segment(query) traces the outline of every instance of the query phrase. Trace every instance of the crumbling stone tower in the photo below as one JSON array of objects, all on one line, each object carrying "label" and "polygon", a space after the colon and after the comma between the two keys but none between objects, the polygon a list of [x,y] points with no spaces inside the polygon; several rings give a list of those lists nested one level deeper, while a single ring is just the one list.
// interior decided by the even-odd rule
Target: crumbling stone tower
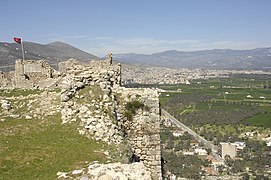
[{"label": "crumbling stone tower", "polygon": [[[62,69],[65,74],[61,96],[61,105],[63,108],[61,112],[62,122],[67,123],[72,122],[79,118],[80,123],[84,125],[80,130],[81,134],[91,134],[94,139],[104,141],[108,143],[114,143],[118,144],[123,143],[123,138],[127,139],[134,155],[139,157],[139,161],[143,163],[146,168],[152,173],[152,177],[157,180],[162,179],[161,166],[160,132],[160,118],[158,92],[150,89],[134,89],[121,87],[121,68],[120,64],[110,64],[108,60],[102,61],[92,61],[87,66],[77,65],[72,66],[67,65],[74,62],[67,62],[68,64],[61,64]],[[96,92],[100,91],[100,102],[98,97],[85,104],[80,104],[76,103],[76,95],[80,100],[80,97],[77,92],[86,87],[92,89],[96,86]],[[138,110],[134,116],[132,121],[125,118],[125,104],[126,104],[135,100],[140,101],[147,108],[145,109]],[[111,119],[108,115],[103,113],[104,111],[111,112],[114,106],[114,111],[115,119]],[[96,107],[96,111],[91,111],[94,107]],[[94,94],[95,92],[91,90],[90,94]],[[126,133],[122,132],[124,127]]]},{"label": "crumbling stone tower", "polygon": [[17,88],[30,88],[31,84],[27,81],[24,73],[24,68],[23,61],[21,60],[16,60],[15,65],[14,82],[14,87]]}]

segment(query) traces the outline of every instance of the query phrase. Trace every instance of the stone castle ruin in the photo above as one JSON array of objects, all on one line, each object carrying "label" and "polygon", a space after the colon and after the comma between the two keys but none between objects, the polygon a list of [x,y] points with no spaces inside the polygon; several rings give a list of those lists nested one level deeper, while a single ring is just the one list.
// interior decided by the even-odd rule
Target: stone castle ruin
[{"label": "stone castle ruin", "polygon": [[[151,174],[154,179],[162,179],[161,166],[160,131],[160,111],[158,95],[157,91],[149,89],[137,89],[125,88],[121,86],[121,65],[112,63],[112,56],[106,60],[91,61],[87,64],[81,64],[75,60],[71,60],[60,63],[58,72],[54,70],[44,61],[16,61],[14,73],[6,73],[0,74],[1,81],[0,85],[2,89],[19,88],[53,88],[57,87],[61,89],[61,93],[60,97],[61,103],[61,118],[63,124],[75,122],[79,122],[79,133],[94,139],[103,141],[110,144],[116,144],[120,145],[126,143],[126,147],[130,149],[131,153],[130,161],[134,162],[141,161]],[[127,109],[126,104],[135,102],[139,102],[143,108],[138,108],[132,118],[126,117]]]},{"label": "stone castle ruin", "polygon": [[[1,72],[0,77],[0,89],[4,89],[23,88],[25,89],[38,88],[38,87],[43,88],[50,87],[51,83],[54,81],[53,77],[53,73],[56,71],[45,61],[41,60],[26,60],[24,61],[20,60],[16,60],[15,65],[15,71],[13,72]],[[46,82],[46,84],[42,83]]]},{"label": "stone castle ruin", "polygon": [[15,64],[14,83],[16,84],[14,84],[16,88],[25,88],[38,87],[40,82],[46,79],[51,79],[53,70],[47,62],[40,60],[39,61],[29,60],[25,61],[17,60]]}]

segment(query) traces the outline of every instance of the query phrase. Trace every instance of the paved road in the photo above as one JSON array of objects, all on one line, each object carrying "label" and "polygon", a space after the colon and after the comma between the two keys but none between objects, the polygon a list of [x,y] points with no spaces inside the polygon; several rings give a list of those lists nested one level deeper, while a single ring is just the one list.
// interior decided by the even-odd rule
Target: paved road
[{"label": "paved road", "polygon": [[203,143],[205,146],[211,149],[212,149],[213,155],[217,156],[217,147],[213,144],[202,137],[195,132],[193,130],[186,126],[182,123],[180,122],[176,119],[163,109],[161,109],[161,111],[162,115],[163,115],[168,118],[172,122],[178,126],[176,127],[179,127],[186,131],[190,134],[193,135],[196,140]]}]

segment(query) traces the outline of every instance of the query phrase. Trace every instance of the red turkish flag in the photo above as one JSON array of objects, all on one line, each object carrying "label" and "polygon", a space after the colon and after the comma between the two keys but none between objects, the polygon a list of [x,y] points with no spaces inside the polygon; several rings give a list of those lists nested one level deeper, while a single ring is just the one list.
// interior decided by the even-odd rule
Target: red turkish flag
[{"label": "red turkish flag", "polygon": [[21,38],[14,37],[14,42],[21,44]]}]

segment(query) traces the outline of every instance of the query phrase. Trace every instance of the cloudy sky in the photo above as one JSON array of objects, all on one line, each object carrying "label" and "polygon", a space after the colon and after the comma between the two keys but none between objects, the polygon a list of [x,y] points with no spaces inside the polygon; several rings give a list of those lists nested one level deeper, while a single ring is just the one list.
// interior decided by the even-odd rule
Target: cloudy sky
[{"label": "cloudy sky", "polygon": [[145,53],[147,54],[169,50],[191,51],[198,50],[227,48],[232,49],[248,49],[271,46],[271,0],[48,0],[44,1],[32,0],[1,0],[0,13],[0,42],[12,42],[13,36],[20,37],[25,41],[29,41],[44,44],[50,43],[56,41],[61,41],[72,45],[93,54],[103,57],[110,51],[114,53]]}]

